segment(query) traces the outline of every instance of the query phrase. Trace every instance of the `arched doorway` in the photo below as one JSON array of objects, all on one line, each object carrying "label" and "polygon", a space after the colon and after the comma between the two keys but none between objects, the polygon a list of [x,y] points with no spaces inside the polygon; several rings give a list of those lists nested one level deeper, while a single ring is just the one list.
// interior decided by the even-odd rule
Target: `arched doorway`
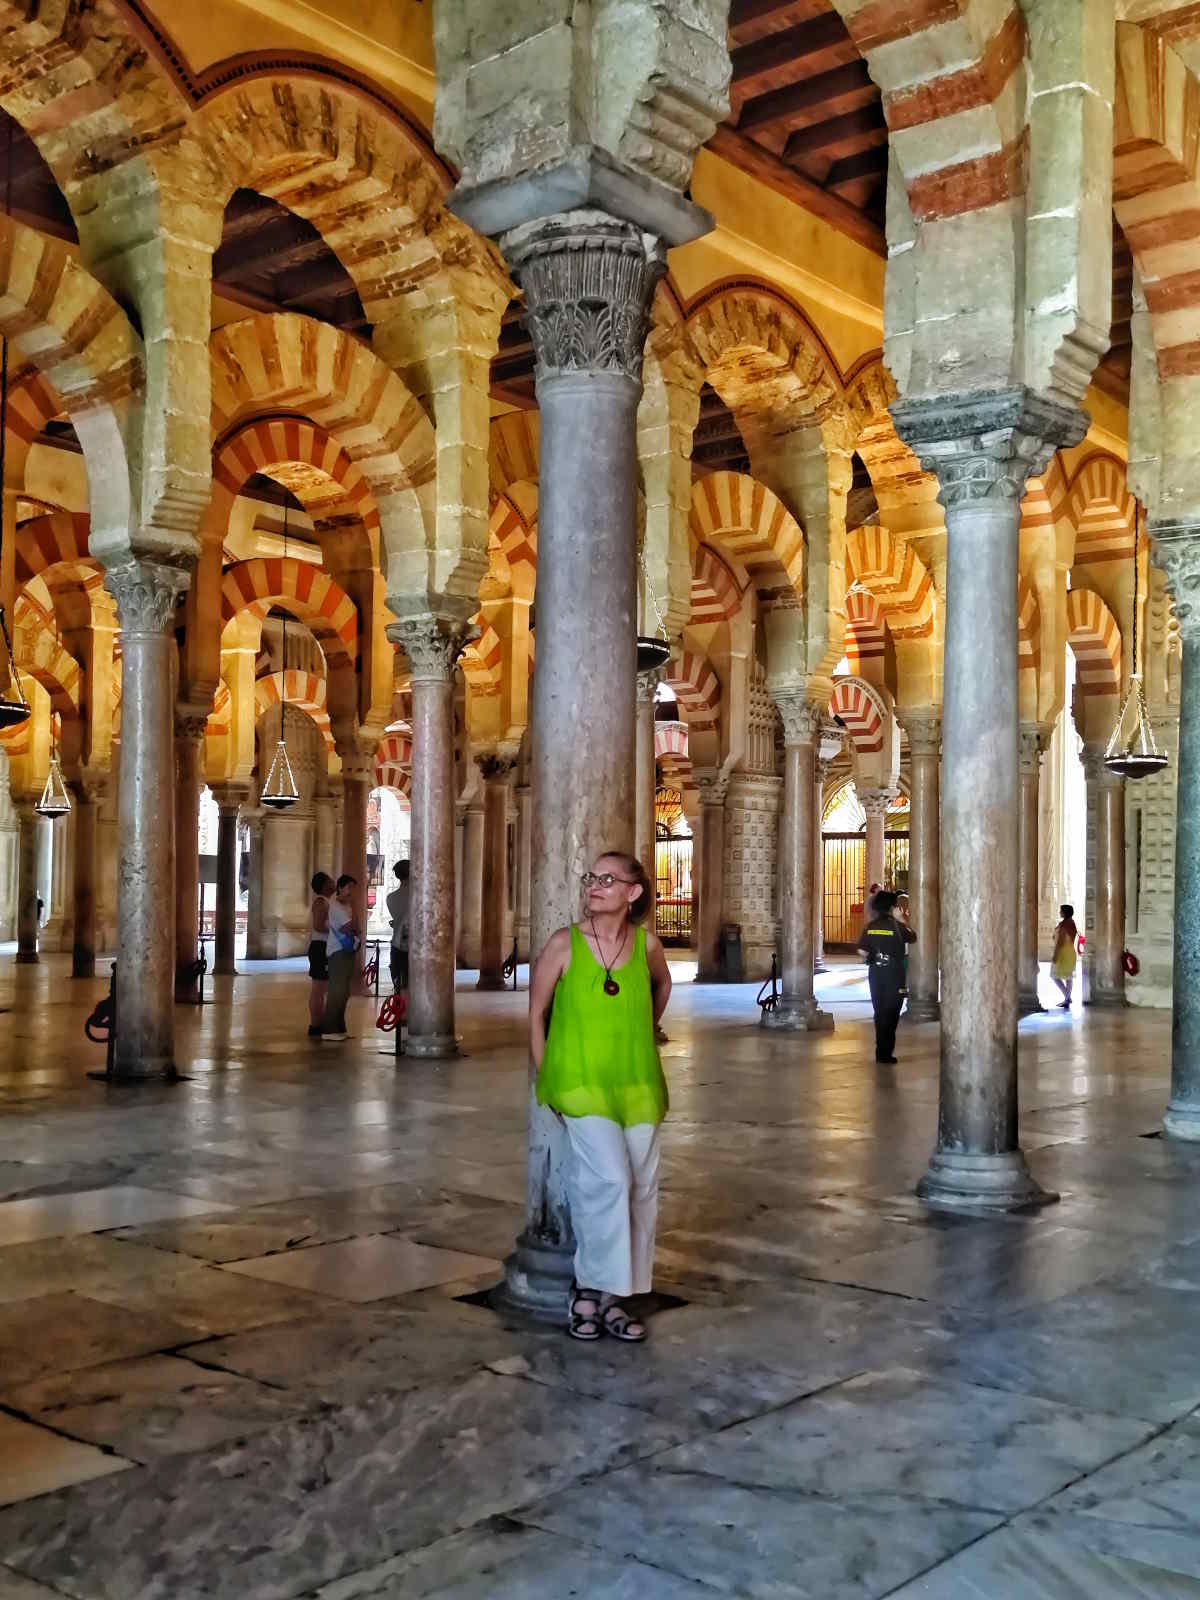
[{"label": "arched doorway", "polygon": [[[834,794],[822,820],[824,941],[827,948],[854,949],[865,918],[867,888],[866,816],[851,782]],[[909,864],[908,798],[898,794],[885,818],[883,886],[901,893],[907,892]]]},{"label": "arched doorway", "polygon": [[689,946],[693,941],[693,838],[683,810],[680,791],[661,785],[656,792],[655,814],[656,834],[655,859],[655,931],[664,944]]}]

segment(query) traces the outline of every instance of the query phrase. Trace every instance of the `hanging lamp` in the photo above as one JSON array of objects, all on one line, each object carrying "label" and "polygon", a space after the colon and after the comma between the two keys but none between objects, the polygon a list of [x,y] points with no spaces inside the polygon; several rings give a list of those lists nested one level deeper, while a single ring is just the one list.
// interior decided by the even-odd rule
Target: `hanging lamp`
[{"label": "hanging lamp", "polygon": [[639,547],[638,562],[658,625],[658,632],[655,636],[639,635],[636,639],[636,666],[638,674],[660,668],[670,659],[671,649],[669,641],[664,637],[666,629],[645,562],[643,552]]},{"label": "hanging lamp", "polygon": [[72,810],[70,798],[62,774],[56,747],[55,732],[55,714],[51,712],[51,749],[49,769],[41,796],[34,809],[40,815],[53,818],[68,814]]},{"label": "hanging lamp", "polygon": [[1138,659],[1138,611],[1139,589],[1138,551],[1141,522],[1140,506],[1136,514],[1133,547],[1133,578],[1131,680],[1116,725],[1106,748],[1103,759],[1105,767],[1121,777],[1137,780],[1161,771],[1168,763],[1168,756],[1157,749],[1147,709]]},{"label": "hanging lamp", "polygon": [[[282,626],[282,679],[280,736],[266,782],[259,796],[260,803],[276,811],[286,810],[296,803],[299,797],[286,745],[286,730],[287,614],[284,610]],[[283,538],[285,571],[287,555],[288,506],[284,501],[284,529]]]}]

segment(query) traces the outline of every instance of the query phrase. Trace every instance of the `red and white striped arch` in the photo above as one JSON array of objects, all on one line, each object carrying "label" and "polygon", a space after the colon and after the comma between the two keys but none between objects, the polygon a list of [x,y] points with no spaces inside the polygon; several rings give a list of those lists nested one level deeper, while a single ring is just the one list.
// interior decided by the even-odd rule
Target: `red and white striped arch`
[{"label": "red and white striped arch", "polygon": [[254,683],[256,721],[270,709],[285,702],[289,708],[296,708],[302,711],[314,722],[321,734],[326,750],[333,751],[334,744],[326,701],[326,680],[319,675],[295,669],[266,674]]},{"label": "red and white striped arch", "polygon": [[93,573],[102,570],[89,553],[90,518],[88,514],[58,511],[29,519],[17,526],[15,555],[15,585],[19,590],[49,568],[59,565],[69,566],[82,574],[83,565]]},{"label": "red and white striped arch", "polygon": [[885,726],[890,713],[871,686],[860,678],[840,678],[836,680],[829,708],[830,715],[840,719],[857,754],[861,756],[881,751],[883,747]]},{"label": "red and white striped arch", "polygon": [[[513,500],[506,494],[500,494],[493,504],[489,520],[489,545],[493,558],[493,567],[500,564],[514,595],[529,601],[533,599],[536,579],[537,537],[535,527],[531,526]],[[494,560],[498,552],[500,563]]]},{"label": "red and white striped arch", "polygon": [[686,650],[670,659],[664,671],[664,680],[673,690],[692,732],[700,732],[718,727],[721,686],[711,662],[698,653]]},{"label": "red and white striped arch", "polygon": [[878,601],[894,638],[923,638],[932,636],[934,625],[933,611],[934,591],[931,576],[909,541],[899,541],[888,528],[878,525],[862,526],[848,534],[846,541],[847,567],[850,577],[870,591]]},{"label": "red and white striped arch", "polygon": [[21,595],[14,604],[12,631],[13,652],[19,673],[33,678],[49,695],[53,710],[61,716],[74,718],[79,716],[83,685],[83,675],[79,664],[63,647],[56,633],[53,617],[27,595]]},{"label": "red and white striped arch", "polygon": [[1085,696],[1119,695],[1121,682],[1121,634],[1115,619],[1099,595],[1087,588],[1077,588],[1067,592],[1067,637],[1076,658],[1077,683]]},{"label": "red and white striped arch", "polygon": [[1035,591],[1022,574],[1018,579],[1017,603],[1018,609],[1018,670],[1030,669],[1036,672],[1040,669],[1041,639],[1040,634],[1040,609]]},{"label": "red and white striped arch", "polygon": [[746,474],[720,470],[699,479],[693,486],[689,524],[693,547],[715,546],[732,568],[739,590],[753,584],[762,608],[796,605],[804,590],[804,539],[799,525],[772,491]]},{"label": "red and white striped arch", "polygon": [[740,609],[742,597],[736,578],[716,553],[707,546],[701,545],[696,550],[693,565],[690,621],[695,624],[714,623],[733,618]]},{"label": "red and white striped arch", "polygon": [[222,575],[221,612],[223,626],[244,610],[250,609],[261,619],[276,605],[305,622],[321,645],[330,668],[355,662],[358,654],[358,615],[353,601],[330,576],[312,564],[281,558],[257,558],[232,565]]},{"label": "red and white striped arch", "polygon": [[473,620],[481,629],[480,637],[465,647],[460,658],[464,677],[475,695],[498,693],[501,686],[503,666],[503,643],[489,622],[480,614]]},{"label": "red and white striped arch", "polygon": [[885,619],[879,603],[870,592],[856,588],[846,595],[846,618],[845,655],[853,672],[858,672],[865,663],[883,660],[886,654]]},{"label": "red and white striped arch", "polygon": [[730,279],[708,287],[689,309],[685,325],[690,344],[712,386],[742,419],[768,418],[776,432],[807,425],[829,414],[839,402],[843,386],[837,364],[818,330],[804,312],[777,289],[758,280]]},{"label": "red and white striped arch", "polygon": [[655,756],[658,761],[666,757],[688,758],[689,752],[688,725],[680,721],[655,721]]},{"label": "red and white striped arch", "polygon": [[411,796],[411,771],[412,751],[410,738],[399,734],[390,734],[377,747],[375,759],[375,787],[380,788],[389,788],[398,792],[407,799]]},{"label": "red and white striped arch", "polygon": [[237,429],[219,448],[213,462],[213,482],[232,499],[241,492],[248,478],[261,472],[290,489],[316,522],[333,515],[356,515],[371,536],[373,552],[378,556],[379,511],[368,482],[338,440],[324,428],[310,420],[289,415],[258,418]]},{"label": "red and white striped arch", "polygon": [[1070,513],[1076,528],[1075,564],[1093,564],[1130,559],[1136,521],[1136,501],[1127,486],[1125,464],[1107,453],[1097,453],[1086,460],[1073,478],[1069,500]]}]

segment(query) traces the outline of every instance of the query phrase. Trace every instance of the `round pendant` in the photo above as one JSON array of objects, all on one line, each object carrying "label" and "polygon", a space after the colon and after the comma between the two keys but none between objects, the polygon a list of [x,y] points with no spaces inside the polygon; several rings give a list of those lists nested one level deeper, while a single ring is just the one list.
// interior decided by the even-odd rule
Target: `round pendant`
[{"label": "round pendant", "polygon": [[616,980],[611,977],[606,977],[603,987],[605,993],[610,996],[615,996],[619,994],[620,990],[619,985]]}]

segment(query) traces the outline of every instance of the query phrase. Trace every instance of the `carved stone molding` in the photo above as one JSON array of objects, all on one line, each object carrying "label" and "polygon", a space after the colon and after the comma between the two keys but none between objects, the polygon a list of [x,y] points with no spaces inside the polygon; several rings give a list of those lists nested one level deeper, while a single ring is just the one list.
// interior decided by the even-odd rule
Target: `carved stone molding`
[{"label": "carved stone molding", "polygon": [[785,745],[812,744],[821,731],[824,714],[821,708],[808,699],[802,691],[784,691],[771,691],[784,728]]},{"label": "carved stone molding", "polygon": [[104,583],[116,600],[121,631],[124,636],[142,636],[163,635],[173,625],[177,604],[191,580],[188,571],[180,567],[141,561],[134,561],[107,570]]},{"label": "carved stone molding", "polygon": [[601,212],[575,212],[529,224],[506,235],[501,245],[525,292],[527,324],[535,350],[537,382],[572,373],[612,373],[640,382],[651,300],[667,262],[661,244],[634,226]]},{"label": "carved stone molding", "polygon": [[446,682],[450,679],[461,651],[479,632],[477,627],[453,627],[435,616],[428,614],[403,618],[387,626],[387,635],[390,641],[404,650],[409,662],[413,682],[428,681]]},{"label": "carved stone molding", "polygon": [[906,710],[898,716],[907,737],[910,755],[915,757],[936,756],[940,753],[942,725],[940,707],[920,707]]},{"label": "carved stone molding", "polygon": [[1173,599],[1181,637],[1185,639],[1200,639],[1200,520],[1153,521],[1148,530],[1153,545],[1155,561],[1164,573]]},{"label": "carved stone molding", "polygon": [[209,713],[205,708],[198,706],[178,704],[175,709],[174,727],[176,740],[198,742],[203,739],[206,731]]},{"label": "carved stone molding", "polygon": [[867,818],[872,819],[885,817],[889,807],[895,799],[896,791],[887,788],[876,790],[856,790],[857,797]]},{"label": "carved stone molding", "polygon": [[1112,787],[1125,784],[1124,778],[1106,766],[1104,761],[1105,747],[1098,745],[1085,745],[1079,755],[1087,786]]},{"label": "carved stone molding", "polygon": [[729,775],[722,771],[697,772],[694,774],[702,807],[723,807],[728,793],[729,785]]},{"label": "carved stone molding", "polygon": [[1022,776],[1036,776],[1040,770],[1041,759],[1047,749],[1050,736],[1049,732],[1035,723],[1020,723],[1019,728],[1019,768]]},{"label": "carved stone molding", "polygon": [[248,802],[248,788],[241,784],[209,784],[210,791],[218,807],[219,814],[237,816],[240,811]]},{"label": "carved stone molding", "polygon": [[1018,386],[1007,389],[923,400],[897,401],[889,408],[899,436],[918,455],[922,468],[938,475],[940,500],[946,509],[981,501],[1019,502],[1029,476],[1042,472],[1056,449],[1080,442],[1088,424],[1083,412]]},{"label": "carved stone molding", "polygon": [[479,755],[476,759],[484,782],[507,782],[515,771],[518,763],[517,755],[500,752],[490,752]]}]

